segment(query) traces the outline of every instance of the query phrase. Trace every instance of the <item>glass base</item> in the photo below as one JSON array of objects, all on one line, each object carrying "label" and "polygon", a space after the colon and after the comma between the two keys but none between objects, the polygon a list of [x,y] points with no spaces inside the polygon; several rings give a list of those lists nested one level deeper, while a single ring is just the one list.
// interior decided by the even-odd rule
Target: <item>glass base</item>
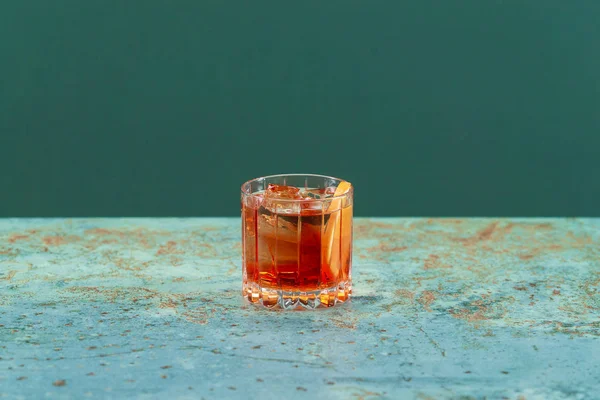
[{"label": "glass base", "polygon": [[265,288],[261,288],[257,283],[244,283],[242,293],[245,300],[252,304],[261,305],[266,308],[275,309],[279,308],[284,310],[305,309],[313,310],[319,308],[323,308],[332,307],[338,304],[344,303],[349,301],[352,294],[352,285],[351,281],[346,281],[340,283],[336,286],[321,290],[301,292],[299,291],[288,291]]}]

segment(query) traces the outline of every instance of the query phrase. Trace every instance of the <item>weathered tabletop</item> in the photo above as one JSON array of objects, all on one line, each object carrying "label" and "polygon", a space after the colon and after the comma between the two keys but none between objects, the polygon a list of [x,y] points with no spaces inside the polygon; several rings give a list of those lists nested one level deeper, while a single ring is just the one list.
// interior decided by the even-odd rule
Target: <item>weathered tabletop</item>
[{"label": "weathered tabletop", "polygon": [[599,398],[600,386],[600,220],[588,219],[503,220],[355,219],[354,278],[355,296],[352,303],[336,309],[298,312],[265,311],[241,303],[240,221],[224,219],[174,219],[0,220],[0,398],[119,398],[220,399],[235,398],[388,399],[411,398],[491,398],[528,399]]}]

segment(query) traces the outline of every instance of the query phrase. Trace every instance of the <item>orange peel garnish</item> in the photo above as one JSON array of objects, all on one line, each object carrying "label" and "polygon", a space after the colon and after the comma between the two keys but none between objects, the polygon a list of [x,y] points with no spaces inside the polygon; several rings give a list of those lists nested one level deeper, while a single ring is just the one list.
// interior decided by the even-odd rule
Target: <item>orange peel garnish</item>
[{"label": "orange peel garnish", "polygon": [[352,186],[350,182],[342,181],[338,186],[334,194],[334,198],[331,202],[328,208],[328,211],[336,214],[332,214],[328,222],[322,239],[325,246],[324,250],[326,255],[327,264],[331,272],[336,276],[340,275],[339,274],[340,265],[333,265],[331,258],[335,234],[339,231],[340,227],[341,212],[343,201],[345,205],[346,198],[342,196],[349,191]]},{"label": "orange peel garnish", "polygon": [[352,186],[350,182],[346,181],[342,181],[337,187],[333,196],[334,198],[331,202],[328,208],[328,211],[333,211],[341,208],[343,198],[335,198],[343,195],[349,191],[351,187]]}]

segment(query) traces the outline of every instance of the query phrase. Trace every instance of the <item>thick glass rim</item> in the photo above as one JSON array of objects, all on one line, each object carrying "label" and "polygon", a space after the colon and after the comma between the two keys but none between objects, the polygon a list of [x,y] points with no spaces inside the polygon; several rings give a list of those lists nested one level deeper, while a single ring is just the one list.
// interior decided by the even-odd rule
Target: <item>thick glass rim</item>
[{"label": "thick glass rim", "polygon": [[[249,188],[251,183],[263,179],[294,176],[324,178],[333,179],[342,182],[347,182],[346,180],[339,178],[331,176],[315,174],[291,173],[289,174],[278,174],[263,176],[251,179],[245,182],[241,186],[241,194],[246,196],[257,197],[257,193],[251,193],[243,188]],[[350,188],[343,194],[337,196],[333,196],[322,199],[276,199],[277,202],[307,202],[305,201],[321,202],[330,201],[334,199],[339,199],[347,197],[349,194],[353,195],[353,190],[354,188],[352,184],[350,184]]]}]

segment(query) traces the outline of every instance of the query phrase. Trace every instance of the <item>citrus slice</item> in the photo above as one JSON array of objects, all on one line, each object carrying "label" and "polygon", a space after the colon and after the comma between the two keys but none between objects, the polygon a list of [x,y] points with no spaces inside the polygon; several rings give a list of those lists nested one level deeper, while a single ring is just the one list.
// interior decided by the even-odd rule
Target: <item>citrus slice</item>
[{"label": "citrus slice", "polygon": [[350,182],[344,181],[339,184],[334,193],[334,197],[329,206],[327,211],[331,214],[322,238],[322,244],[325,257],[324,258],[325,261],[330,270],[331,276],[337,280],[339,276],[341,265],[341,261],[332,260],[334,240],[336,236],[339,237],[341,233],[341,224],[340,222],[342,211],[341,211],[346,202],[346,197],[341,197],[350,190],[351,186]]},{"label": "citrus slice", "polygon": [[328,208],[329,211],[333,211],[341,208],[342,204],[342,200],[345,200],[345,198],[336,198],[340,196],[341,196],[347,192],[351,187],[351,183],[346,181],[342,181],[337,187],[333,196],[334,198],[331,202]]}]

